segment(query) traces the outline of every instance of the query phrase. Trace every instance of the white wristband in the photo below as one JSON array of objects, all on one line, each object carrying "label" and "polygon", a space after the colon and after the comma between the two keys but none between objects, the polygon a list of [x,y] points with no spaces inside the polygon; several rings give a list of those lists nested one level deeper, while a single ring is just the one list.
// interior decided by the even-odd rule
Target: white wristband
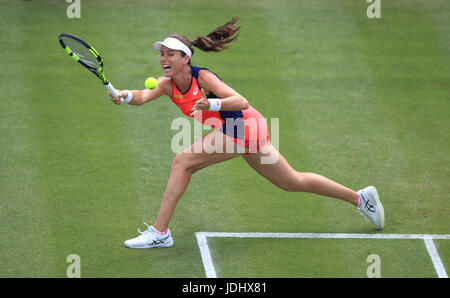
[{"label": "white wristband", "polygon": [[131,91],[129,90],[125,90],[123,91],[127,92],[127,96],[124,100],[123,103],[128,104],[132,99],[133,95]]},{"label": "white wristband", "polygon": [[222,103],[221,99],[219,98],[208,98],[208,100],[210,103],[209,111],[220,111],[220,110]]}]

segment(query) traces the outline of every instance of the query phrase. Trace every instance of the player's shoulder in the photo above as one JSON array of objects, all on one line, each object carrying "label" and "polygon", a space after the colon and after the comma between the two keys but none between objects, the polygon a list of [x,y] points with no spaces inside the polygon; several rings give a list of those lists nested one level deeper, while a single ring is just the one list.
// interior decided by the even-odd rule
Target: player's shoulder
[{"label": "player's shoulder", "polygon": [[165,87],[165,88],[173,86],[172,85],[172,81],[170,77],[160,77],[156,80],[158,81],[158,86]]},{"label": "player's shoulder", "polygon": [[158,87],[161,88],[166,95],[171,96],[172,92],[172,82],[171,78],[167,77],[160,77],[157,79],[158,83]]},{"label": "player's shoulder", "polygon": [[163,84],[171,84],[171,78],[167,77],[166,77],[162,76],[164,77],[160,77],[156,80],[158,81],[158,85]]},{"label": "player's shoulder", "polygon": [[205,80],[209,81],[212,80],[214,81],[218,79],[221,81],[222,81],[220,77],[215,73],[208,69],[203,67],[192,67],[192,74],[197,80],[200,83],[204,82]]}]

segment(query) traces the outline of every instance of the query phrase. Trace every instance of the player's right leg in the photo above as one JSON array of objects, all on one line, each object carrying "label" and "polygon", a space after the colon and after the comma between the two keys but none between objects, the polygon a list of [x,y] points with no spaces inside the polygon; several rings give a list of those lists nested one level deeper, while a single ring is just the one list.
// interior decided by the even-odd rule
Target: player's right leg
[{"label": "player's right leg", "polygon": [[[171,246],[173,243],[170,230],[168,226],[180,198],[185,191],[190,181],[192,174],[201,169],[211,165],[231,159],[239,155],[235,149],[232,153],[226,153],[226,136],[218,130],[214,130],[174,157],[168,182],[155,223],[139,236],[135,238],[125,241],[125,246],[132,248],[140,248],[163,247]],[[196,151],[200,148],[201,153]],[[238,146],[232,142],[234,146]]]}]

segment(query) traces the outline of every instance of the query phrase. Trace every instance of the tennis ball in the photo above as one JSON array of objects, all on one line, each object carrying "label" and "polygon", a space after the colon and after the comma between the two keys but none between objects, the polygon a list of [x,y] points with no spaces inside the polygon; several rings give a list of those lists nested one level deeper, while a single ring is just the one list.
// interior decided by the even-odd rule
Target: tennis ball
[{"label": "tennis ball", "polygon": [[145,87],[148,89],[154,89],[156,88],[158,84],[156,79],[152,77],[150,77],[146,79],[145,83]]}]

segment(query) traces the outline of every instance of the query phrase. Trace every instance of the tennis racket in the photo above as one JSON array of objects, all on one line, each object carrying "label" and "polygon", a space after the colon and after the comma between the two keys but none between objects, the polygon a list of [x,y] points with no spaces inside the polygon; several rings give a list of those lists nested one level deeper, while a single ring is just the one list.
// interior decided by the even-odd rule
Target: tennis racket
[{"label": "tennis racket", "polygon": [[[119,95],[116,90],[113,86],[107,79],[103,72],[103,60],[98,51],[91,46],[85,41],[79,37],[69,33],[61,33],[59,36],[59,41],[61,45],[68,54],[76,61],[85,67],[97,76],[103,83],[106,88],[115,98]],[[122,103],[124,98],[121,98]]]}]

